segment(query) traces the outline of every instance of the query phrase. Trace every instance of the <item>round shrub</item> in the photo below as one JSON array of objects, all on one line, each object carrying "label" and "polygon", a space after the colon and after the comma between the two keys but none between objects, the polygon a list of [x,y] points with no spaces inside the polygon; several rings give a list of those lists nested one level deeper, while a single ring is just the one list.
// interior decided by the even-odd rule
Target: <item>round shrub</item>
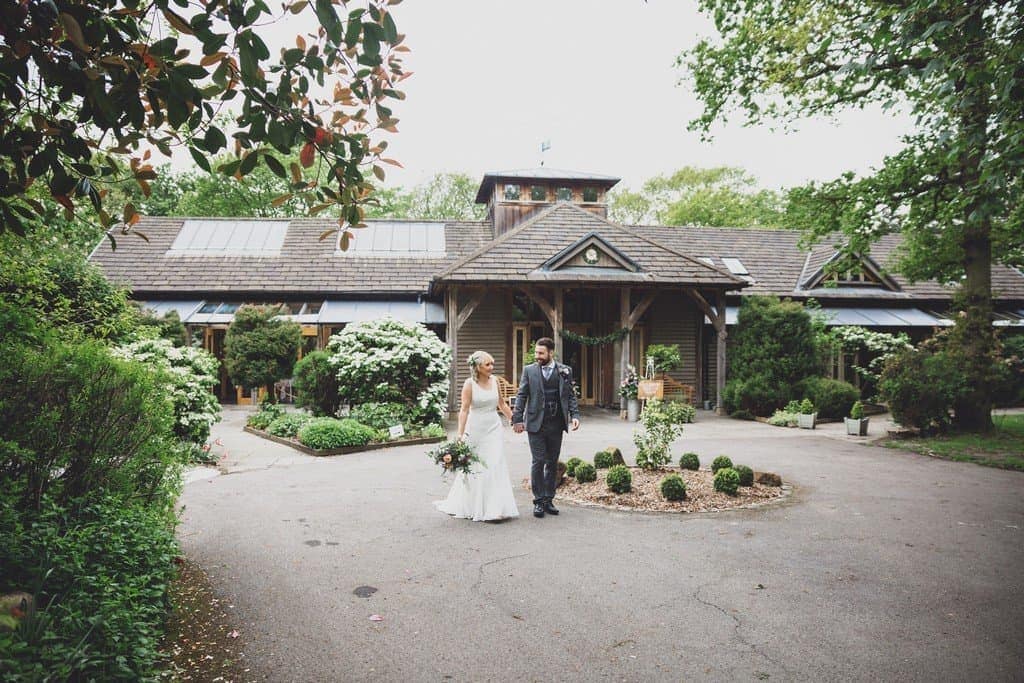
[{"label": "round shrub", "polygon": [[838,418],[847,416],[852,406],[860,397],[860,391],[854,386],[847,382],[828,378],[815,376],[802,380],[800,392],[808,397],[817,410],[819,417],[828,418]]},{"label": "round shrub", "polygon": [[578,466],[584,462],[583,460],[577,457],[572,457],[567,461],[566,466],[566,472],[568,476],[575,476],[575,471]]},{"label": "round shrub", "polygon": [[740,486],[749,487],[753,485],[754,481],[754,472],[749,466],[743,465],[737,465],[732,468],[738,473]]},{"label": "round shrub", "polygon": [[724,467],[716,472],[714,479],[714,489],[729,495],[736,495],[740,482],[739,474],[732,467]]},{"label": "round shrub", "polygon": [[289,438],[293,437],[298,433],[299,429],[312,419],[309,415],[302,413],[286,413],[275,419],[265,428],[269,434],[280,437]]},{"label": "round shrub", "polygon": [[598,469],[606,469],[616,465],[615,461],[614,454],[607,450],[595,452],[594,461],[594,466]]},{"label": "round shrub", "polygon": [[379,437],[379,431],[351,419],[341,420],[326,417],[312,419],[299,429],[297,436],[301,444],[317,450],[325,450],[356,446],[362,446]]},{"label": "round shrub", "polygon": [[575,473],[574,475],[578,482],[585,483],[596,481],[597,478],[596,469],[592,464],[585,462],[581,462],[575,469]]},{"label": "round shrub", "polygon": [[686,452],[680,458],[679,465],[681,469],[698,470],[700,465],[698,454],[691,452]]},{"label": "round shrub", "polygon": [[665,477],[660,483],[660,490],[662,495],[666,500],[673,501],[681,501],[686,499],[686,485],[682,477],[677,474],[672,474]]},{"label": "round shrub", "polygon": [[720,469],[733,467],[733,463],[729,457],[724,455],[719,455],[713,461],[711,467],[712,473],[717,473]]},{"label": "round shrub", "polygon": [[609,469],[606,478],[606,483],[609,489],[614,492],[619,494],[629,492],[631,489],[632,476],[629,468],[623,465],[615,465]]},{"label": "round shrub", "polygon": [[335,416],[340,406],[339,386],[335,369],[329,361],[331,355],[324,351],[315,351],[305,355],[295,366],[293,380],[297,406],[307,408],[316,416]]},{"label": "round shrub", "polygon": [[936,426],[943,427],[952,420],[950,415],[956,402],[967,393],[967,380],[960,361],[947,352],[933,352],[910,349],[897,354],[887,361],[879,382],[879,393],[888,404],[894,418],[900,424],[926,429]]}]

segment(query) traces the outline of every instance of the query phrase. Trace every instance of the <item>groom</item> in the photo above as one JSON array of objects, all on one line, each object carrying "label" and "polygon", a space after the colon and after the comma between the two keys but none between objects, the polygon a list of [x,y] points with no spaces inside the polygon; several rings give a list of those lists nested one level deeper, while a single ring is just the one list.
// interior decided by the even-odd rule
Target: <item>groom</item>
[{"label": "groom", "polygon": [[527,431],[532,457],[531,484],[534,497],[534,516],[540,518],[547,514],[555,515],[559,513],[552,503],[556,487],[557,466],[564,432],[578,429],[580,423],[577,401],[573,387],[571,368],[553,361],[554,340],[545,337],[538,340],[535,347],[535,363],[525,367],[521,378],[512,418],[515,433]]}]

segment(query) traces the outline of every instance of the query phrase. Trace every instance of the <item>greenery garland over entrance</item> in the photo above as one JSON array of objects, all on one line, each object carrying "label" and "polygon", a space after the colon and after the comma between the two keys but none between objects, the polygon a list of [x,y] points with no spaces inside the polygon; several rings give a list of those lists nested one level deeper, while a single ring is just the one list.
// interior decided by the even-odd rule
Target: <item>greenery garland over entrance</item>
[{"label": "greenery garland over entrance", "polygon": [[616,342],[626,337],[630,333],[630,328],[622,328],[605,336],[597,337],[580,335],[564,328],[561,332],[563,339],[573,342],[589,346],[602,346]]}]

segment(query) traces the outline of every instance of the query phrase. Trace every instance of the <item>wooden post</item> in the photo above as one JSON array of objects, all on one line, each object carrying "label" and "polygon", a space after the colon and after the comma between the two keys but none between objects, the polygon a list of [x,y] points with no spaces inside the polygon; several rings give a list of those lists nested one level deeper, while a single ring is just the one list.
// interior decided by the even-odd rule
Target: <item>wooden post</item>
[{"label": "wooden post", "polygon": [[457,378],[458,366],[458,346],[457,342],[458,332],[458,287],[453,286],[446,289],[446,339],[452,353],[452,366],[450,374],[449,405],[449,412],[453,413],[457,408],[458,384]]},{"label": "wooden post", "polygon": [[556,286],[554,291],[553,304],[553,314],[552,324],[554,336],[556,358],[564,363],[563,351],[562,330],[564,318],[564,312],[563,308],[564,300],[564,292],[561,286]]},{"label": "wooden post", "polygon": [[[630,309],[630,301],[631,289],[627,287],[620,290],[620,329],[629,327]],[[623,337],[621,345],[620,372],[620,378],[624,377],[631,356],[630,351],[632,329]]]},{"label": "wooden post", "polygon": [[719,291],[716,296],[716,321],[715,325],[717,333],[716,356],[716,414],[725,415],[723,400],[724,387],[726,382],[726,343],[727,339],[726,320],[726,309],[724,292]]}]

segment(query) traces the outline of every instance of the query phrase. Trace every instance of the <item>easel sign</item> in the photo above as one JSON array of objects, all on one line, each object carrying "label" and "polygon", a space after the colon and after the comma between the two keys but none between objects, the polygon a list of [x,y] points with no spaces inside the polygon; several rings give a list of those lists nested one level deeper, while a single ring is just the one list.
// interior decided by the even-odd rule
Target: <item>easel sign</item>
[{"label": "easel sign", "polygon": [[664,381],[659,379],[643,379],[638,381],[638,391],[637,398],[642,401],[653,399],[662,399],[664,395]]}]

